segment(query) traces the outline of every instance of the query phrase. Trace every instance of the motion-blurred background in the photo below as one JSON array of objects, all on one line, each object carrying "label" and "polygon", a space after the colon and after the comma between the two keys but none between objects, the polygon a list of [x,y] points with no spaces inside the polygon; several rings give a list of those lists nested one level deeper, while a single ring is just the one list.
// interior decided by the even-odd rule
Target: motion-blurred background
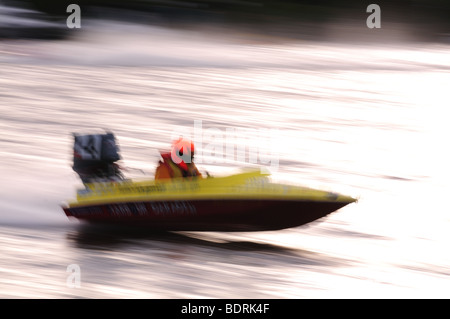
[{"label": "motion-blurred background", "polygon": [[[376,1],[381,9],[381,29],[371,29],[366,26],[368,1],[332,0],[286,1],[276,0],[142,1],[1,1],[0,7],[0,298],[290,298],[353,297],[359,298],[450,297],[449,215],[448,202],[449,185],[448,118],[450,71],[450,0]],[[72,132],[87,133],[94,129],[113,131],[118,139],[127,175],[152,178],[161,151],[170,146],[173,131],[192,130],[195,122],[200,120],[204,129],[203,146],[215,139],[209,128],[224,132],[228,129],[277,132],[271,143],[253,136],[242,136],[234,142],[257,148],[265,154],[275,154],[278,165],[271,176],[274,180],[357,196],[360,200],[311,225],[268,233],[184,233],[160,235],[132,231],[120,232],[84,227],[68,220],[59,205],[74,197],[81,182],[72,168]],[[227,175],[249,165],[249,161],[216,161],[206,157],[199,167],[214,176]],[[73,2],[81,7],[81,29],[68,29],[66,8]],[[66,285],[68,265],[78,265],[81,270],[81,288]]]},{"label": "motion-blurred background", "polygon": [[[33,29],[47,32],[40,32],[40,36],[55,37],[61,36],[61,32],[55,24],[53,29],[49,23],[64,20],[68,15],[66,9],[70,3],[78,4],[82,9],[82,17],[89,19],[116,19],[144,23],[142,24],[186,27],[195,24],[209,27],[234,28],[259,34],[291,37],[299,39],[335,41],[372,41],[376,38],[383,40],[391,40],[448,41],[450,26],[449,18],[450,12],[450,0],[403,0],[381,1],[335,0],[279,0],[142,0],[138,1],[94,0],[62,1],[40,0],[3,0],[1,4],[0,11],[1,35],[12,37],[27,37],[39,36]],[[367,28],[365,22],[368,15],[365,10],[372,2],[380,6],[382,14],[382,31],[375,32]],[[6,6],[38,11],[38,13],[23,10],[11,11]]]}]

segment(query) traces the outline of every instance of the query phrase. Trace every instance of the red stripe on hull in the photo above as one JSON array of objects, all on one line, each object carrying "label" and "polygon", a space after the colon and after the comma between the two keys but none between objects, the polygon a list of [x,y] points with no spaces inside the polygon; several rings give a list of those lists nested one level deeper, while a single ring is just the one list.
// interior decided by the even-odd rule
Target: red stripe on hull
[{"label": "red stripe on hull", "polygon": [[300,226],[321,218],[348,204],[339,202],[292,201],[266,200],[201,200],[197,201],[174,201],[121,203],[71,208],[64,208],[66,215],[85,221],[96,223],[132,224],[141,225],[156,230],[179,231],[259,231],[276,230]]}]

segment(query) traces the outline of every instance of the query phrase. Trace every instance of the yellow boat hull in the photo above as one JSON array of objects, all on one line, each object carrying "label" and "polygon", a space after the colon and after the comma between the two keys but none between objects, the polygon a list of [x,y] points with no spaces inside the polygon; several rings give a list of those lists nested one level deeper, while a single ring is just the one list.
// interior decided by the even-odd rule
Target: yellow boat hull
[{"label": "yellow boat hull", "polygon": [[142,225],[151,229],[174,231],[259,231],[276,230],[300,226],[321,218],[355,201],[353,197],[302,187],[271,183],[267,175],[258,171],[245,173],[224,177],[191,180],[179,179],[162,182],[148,181],[131,181],[88,184],[85,190],[79,191],[76,200],[63,207],[65,213],[69,217],[88,222]]}]

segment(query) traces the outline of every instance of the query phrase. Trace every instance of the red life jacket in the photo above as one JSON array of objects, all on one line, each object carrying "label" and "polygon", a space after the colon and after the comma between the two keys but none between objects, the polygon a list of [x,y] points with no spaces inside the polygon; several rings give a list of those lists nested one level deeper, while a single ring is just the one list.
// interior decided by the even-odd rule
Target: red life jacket
[{"label": "red life jacket", "polygon": [[161,164],[166,166],[168,169],[170,173],[171,177],[181,177],[182,176],[177,176],[175,175],[179,175],[174,172],[177,168],[181,171],[181,175],[183,176],[187,176],[188,167],[187,166],[183,161],[178,164],[173,161],[171,157],[171,153],[162,153],[161,156],[163,158],[163,162]]}]

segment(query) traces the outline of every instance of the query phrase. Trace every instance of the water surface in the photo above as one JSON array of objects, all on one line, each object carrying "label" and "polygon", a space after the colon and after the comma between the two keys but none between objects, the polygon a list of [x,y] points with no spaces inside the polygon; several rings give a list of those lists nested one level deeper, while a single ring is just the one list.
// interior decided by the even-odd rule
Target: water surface
[{"label": "water surface", "polygon": [[[392,297],[449,298],[450,259],[447,250],[450,222],[446,199],[449,177],[447,143],[449,132],[445,112],[449,99],[450,51],[448,46],[435,44],[363,45],[298,42],[256,42],[240,37],[128,25],[117,28],[105,23],[74,39],[57,42],[30,41],[2,42],[0,56],[0,152],[1,156],[0,231],[0,297],[7,298],[380,298]],[[201,170],[217,176],[237,172],[242,167],[264,167],[272,170],[272,180],[335,191],[359,197],[360,201],[308,226],[273,232],[249,233],[176,233],[154,234],[136,230],[87,227],[66,219],[59,205],[73,196],[80,182],[71,168],[72,133],[111,128],[117,136],[128,176],[152,178],[160,150],[167,149],[173,134],[181,131],[193,134],[195,121],[202,122]],[[276,156],[277,166],[259,162],[225,160],[204,151],[219,138],[210,132],[225,132],[243,128],[249,134],[232,142]],[[74,289],[67,285],[67,266],[80,265],[82,286]],[[268,141],[257,135],[260,129],[273,133]]]}]

